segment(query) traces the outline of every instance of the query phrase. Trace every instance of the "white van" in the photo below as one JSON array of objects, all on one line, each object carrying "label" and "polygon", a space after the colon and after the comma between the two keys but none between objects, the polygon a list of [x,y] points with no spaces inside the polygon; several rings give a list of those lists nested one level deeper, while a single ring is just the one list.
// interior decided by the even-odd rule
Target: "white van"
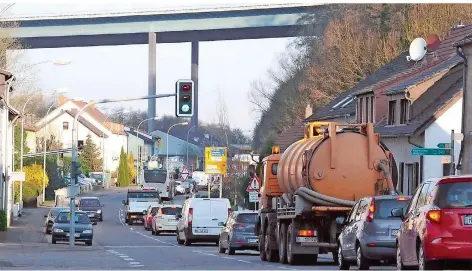
[{"label": "white van", "polygon": [[218,243],[219,234],[231,211],[231,206],[229,200],[225,198],[189,198],[184,203],[182,209],[182,214],[175,217],[179,218],[177,225],[177,242],[188,246],[193,242],[213,242]]}]

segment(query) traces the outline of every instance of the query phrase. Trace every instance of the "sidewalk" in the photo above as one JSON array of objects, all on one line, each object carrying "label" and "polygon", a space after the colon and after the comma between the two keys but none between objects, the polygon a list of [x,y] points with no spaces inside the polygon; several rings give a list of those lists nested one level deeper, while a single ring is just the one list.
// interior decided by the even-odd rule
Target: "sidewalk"
[{"label": "sidewalk", "polygon": [[45,206],[44,207],[34,208],[24,208],[23,212],[21,217],[13,218],[10,228],[5,232],[0,232],[0,244],[5,244],[48,243],[45,235],[43,232],[43,225],[45,220],[44,215],[46,215],[50,208]]}]

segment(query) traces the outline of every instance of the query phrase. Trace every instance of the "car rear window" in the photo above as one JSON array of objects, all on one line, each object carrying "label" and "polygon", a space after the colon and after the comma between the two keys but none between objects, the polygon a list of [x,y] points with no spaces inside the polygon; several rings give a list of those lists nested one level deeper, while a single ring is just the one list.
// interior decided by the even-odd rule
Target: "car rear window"
[{"label": "car rear window", "polygon": [[472,208],[472,182],[458,182],[456,183],[446,183],[438,185],[438,190],[435,197],[435,204],[440,208]]},{"label": "car rear window", "polygon": [[100,207],[100,201],[97,199],[81,199],[80,202],[80,206],[85,207]]},{"label": "car rear window", "polygon": [[162,209],[162,214],[165,215],[176,215],[181,213],[181,209],[183,208],[177,207],[165,207],[163,208]]},{"label": "car rear window", "polygon": [[237,222],[249,224],[256,224],[257,222],[257,214],[239,214],[237,217]]},{"label": "car rear window", "polygon": [[407,200],[387,199],[383,199],[381,200],[377,200],[375,201],[375,205],[374,218],[383,218],[385,219],[390,218],[394,218],[391,214],[391,210],[397,208],[401,208],[405,209],[407,206],[409,201]]}]

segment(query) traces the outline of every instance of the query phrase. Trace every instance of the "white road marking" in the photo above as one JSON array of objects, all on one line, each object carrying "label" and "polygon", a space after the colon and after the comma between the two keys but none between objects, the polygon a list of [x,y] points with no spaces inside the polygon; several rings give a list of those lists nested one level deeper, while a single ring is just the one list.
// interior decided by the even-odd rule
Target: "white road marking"
[{"label": "white road marking", "polygon": [[165,242],[156,238],[154,238],[150,236],[144,234],[140,232],[134,231],[135,233],[140,234],[140,235],[152,240],[165,244],[175,247],[180,247],[180,246],[167,242]]},{"label": "white road marking", "polygon": [[127,258],[129,257],[125,255],[121,255],[119,257],[123,258]]},{"label": "white road marking", "polygon": [[124,226],[125,226],[125,225],[121,218],[121,209],[119,209],[118,214],[118,218],[120,223]]},{"label": "white road marking", "polygon": [[131,228],[129,229],[132,231],[135,229]]},{"label": "white road marking", "polygon": [[123,260],[133,262],[131,261],[136,261],[132,258],[123,258]]},{"label": "white road marking", "polygon": [[144,265],[130,265],[133,267],[144,267]]},{"label": "white road marking", "polygon": [[252,262],[244,260],[239,260],[241,259],[237,260],[237,261],[247,263],[252,264]]},{"label": "white road marking", "polygon": [[129,262],[129,264],[134,265],[138,265],[141,263],[137,262]]},{"label": "white road marking", "polygon": [[157,245],[155,246],[104,246],[107,248],[163,248],[174,247],[169,245],[168,246],[162,245]]}]

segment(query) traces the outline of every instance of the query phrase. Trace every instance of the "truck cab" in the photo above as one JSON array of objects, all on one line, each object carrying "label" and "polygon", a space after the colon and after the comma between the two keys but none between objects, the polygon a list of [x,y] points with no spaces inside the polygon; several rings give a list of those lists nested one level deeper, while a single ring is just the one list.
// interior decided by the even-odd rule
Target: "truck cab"
[{"label": "truck cab", "polygon": [[125,217],[125,221],[128,225],[132,225],[134,221],[143,221],[144,217],[143,210],[146,210],[150,205],[154,205],[157,203],[161,203],[161,198],[159,192],[157,188],[144,188],[140,189],[128,189],[127,196],[126,200],[123,200],[124,209]]}]

